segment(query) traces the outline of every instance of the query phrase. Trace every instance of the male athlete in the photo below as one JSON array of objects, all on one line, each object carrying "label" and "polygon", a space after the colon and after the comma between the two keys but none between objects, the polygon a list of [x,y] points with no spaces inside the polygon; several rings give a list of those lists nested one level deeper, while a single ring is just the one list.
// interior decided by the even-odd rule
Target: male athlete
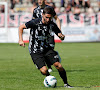
[{"label": "male athlete", "polygon": [[20,25],[19,30],[19,45],[25,47],[25,42],[24,44],[22,36],[23,32],[23,29],[30,28],[31,28],[29,43],[29,51],[33,61],[37,66],[40,71],[43,75],[49,76],[50,74],[47,69],[45,62],[47,59],[50,63],[50,64],[54,65],[57,70],[58,70],[59,74],[62,79],[64,83],[64,87],[72,88],[73,87],[69,85],[67,81],[67,78],[65,69],[64,69],[59,61],[59,59],[56,53],[52,47],[50,45],[48,41],[48,40],[51,36],[52,32],[53,32],[62,40],[64,40],[65,36],[62,34],[60,30],[55,23],[51,21],[53,16],[53,12],[54,12],[51,7],[45,7],[43,11],[42,18],[40,18],[34,19],[30,21],[25,23],[25,24]]},{"label": "male athlete", "polygon": [[[46,0],[38,0],[38,7],[34,9],[33,14],[33,19],[39,18],[42,17],[43,9],[49,5],[45,5],[47,4]],[[56,14],[56,12],[55,12],[53,7],[50,8],[52,8],[54,12],[53,13],[53,17],[56,21],[57,25],[59,28],[60,30],[61,28],[60,21]],[[54,49],[55,44],[54,37],[54,33],[52,31],[52,34],[50,38],[48,39],[49,41],[50,46]],[[48,71],[51,72],[52,71],[51,64],[50,66],[49,62],[46,62],[48,67]],[[61,59],[57,51],[55,52],[57,53],[59,58],[59,62],[61,62]]]}]

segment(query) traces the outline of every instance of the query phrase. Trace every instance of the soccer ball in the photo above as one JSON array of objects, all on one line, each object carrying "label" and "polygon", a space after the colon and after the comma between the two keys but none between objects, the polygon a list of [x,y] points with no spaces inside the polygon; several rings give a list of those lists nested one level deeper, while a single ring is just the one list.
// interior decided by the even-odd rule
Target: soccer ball
[{"label": "soccer ball", "polygon": [[55,77],[53,76],[47,76],[44,80],[44,86],[47,87],[51,87],[55,88],[57,83],[57,81]]}]

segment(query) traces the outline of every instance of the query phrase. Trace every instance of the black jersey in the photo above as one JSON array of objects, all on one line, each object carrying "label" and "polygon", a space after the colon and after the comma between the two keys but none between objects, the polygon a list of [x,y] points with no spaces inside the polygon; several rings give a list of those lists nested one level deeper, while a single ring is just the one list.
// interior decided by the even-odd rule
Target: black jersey
[{"label": "black jersey", "polygon": [[33,14],[33,18],[38,18],[42,17],[43,9],[46,7],[51,7],[53,10],[54,11],[53,16],[57,15],[56,14],[56,12],[55,12],[53,7],[47,5],[46,4],[44,8],[40,8],[38,5],[38,7],[34,9]]},{"label": "black jersey", "polygon": [[[44,8],[40,8],[38,5],[38,7],[34,9],[33,14],[33,18],[38,18],[42,17],[43,9],[46,7],[51,7],[53,9],[54,13],[53,14],[53,18],[56,14],[56,12],[55,12],[53,7],[47,5],[46,4]],[[53,48],[54,48],[55,44],[54,37],[54,33],[52,31],[52,34],[48,41],[49,41],[50,46]]]},{"label": "black jersey", "polygon": [[49,43],[48,39],[52,36],[50,35],[54,32],[57,36],[57,34],[62,32],[60,30],[55,23],[51,21],[49,24],[43,24],[42,22],[42,18],[36,18],[38,19],[34,19],[26,23],[25,22],[26,28],[31,28],[30,34],[29,45],[29,49],[30,53],[33,52],[34,53],[39,52],[43,52],[45,48],[49,48]]}]

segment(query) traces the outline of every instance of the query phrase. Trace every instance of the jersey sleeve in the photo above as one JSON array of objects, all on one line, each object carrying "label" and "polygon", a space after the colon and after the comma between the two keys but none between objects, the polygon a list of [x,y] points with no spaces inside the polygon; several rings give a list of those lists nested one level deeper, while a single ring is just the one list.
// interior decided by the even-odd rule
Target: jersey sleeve
[{"label": "jersey sleeve", "polygon": [[57,34],[62,32],[61,31],[55,23],[54,24],[53,30],[56,35],[59,35]]},{"label": "jersey sleeve", "polygon": [[29,28],[33,28],[35,25],[34,20],[32,20],[30,21],[25,23],[27,30]]}]

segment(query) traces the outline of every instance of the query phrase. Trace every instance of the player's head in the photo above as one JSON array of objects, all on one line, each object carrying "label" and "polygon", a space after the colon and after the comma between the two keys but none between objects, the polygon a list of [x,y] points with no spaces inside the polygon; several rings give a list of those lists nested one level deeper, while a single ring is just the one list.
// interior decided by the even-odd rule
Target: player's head
[{"label": "player's head", "polygon": [[38,5],[41,6],[45,4],[46,0],[38,0]]},{"label": "player's head", "polygon": [[53,11],[52,7],[48,6],[49,7],[45,7],[43,11],[42,18],[42,20],[44,24],[48,24],[51,20],[53,16],[54,11]]}]

